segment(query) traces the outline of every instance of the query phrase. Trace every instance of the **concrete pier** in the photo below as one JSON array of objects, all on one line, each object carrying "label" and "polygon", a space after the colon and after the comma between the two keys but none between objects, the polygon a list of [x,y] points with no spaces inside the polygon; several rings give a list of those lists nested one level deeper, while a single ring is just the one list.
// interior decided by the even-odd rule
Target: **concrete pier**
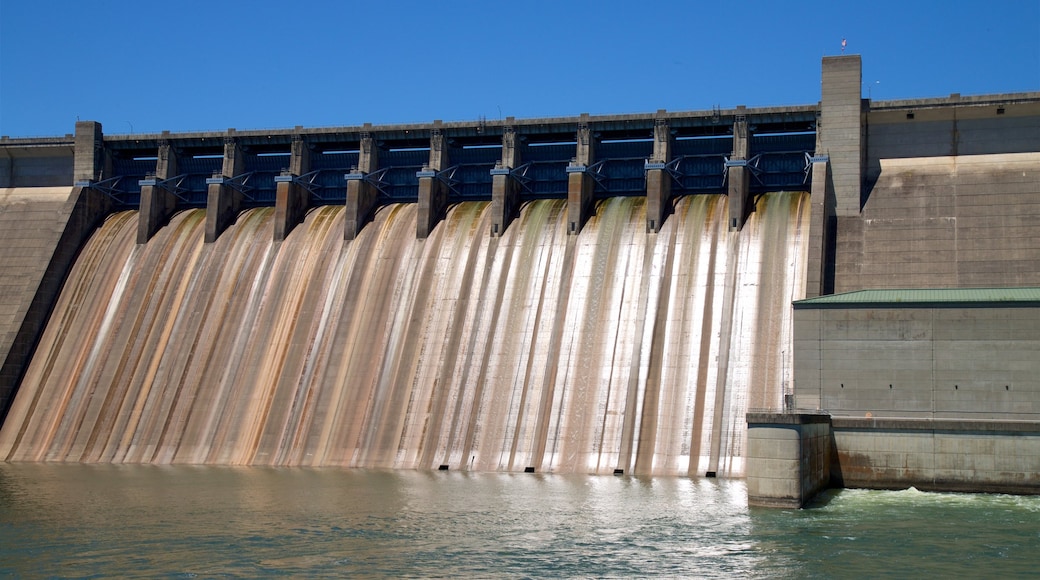
[{"label": "concrete pier", "polygon": [[821,82],[822,86],[819,133],[821,138],[816,154],[829,156],[832,167],[834,188],[836,199],[835,211],[837,216],[854,216],[860,214],[864,159],[864,119],[861,95],[861,60],[859,55],[823,57]]},{"label": "concrete pier", "polygon": [[111,160],[105,150],[103,133],[101,124],[93,121],[77,121],[75,126],[73,175],[74,183],[78,184],[95,182],[110,175],[111,171]]},{"label": "concrete pier", "polygon": [[671,159],[671,147],[673,139],[668,121],[664,116],[665,110],[658,111],[659,118],[655,119],[653,153],[646,166],[647,216],[647,232],[657,233],[672,210],[671,202],[672,178],[666,167]]},{"label": "concrete pier", "polygon": [[159,144],[155,174],[149,178],[141,181],[140,206],[137,237],[137,244],[144,244],[164,225],[168,222],[170,216],[176,208],[178,197],[169,189],[176,185],[167,182],[178,175],[178,166],[176,152],[169,142],[165,140]]},{"label": "concrete pier", "polygon": [[834,231],[836,220],[834,213],[834,193],[829,160],[826,155],[817,155],[812,158],[811,206],[810,228],[812,233],[809,238],[808,260],[806,278],[806,297],[811,298],[830,293],[833,287],[833,268],[831,263],[834,253]]},{"label": "concrete pier", "polygon": [[797,413],[748,413],[747,483],[748,503],[753,506],[799,508],[808,503],[817,493],[830,485],[831,440],[830,417],[825,414]]},{"label": "concrete pier", "polygon": [[[492,215],[491,236],[501,236],[518,215],[520,206],[520,185],[511,174],[512,170],[520,165],[521,161],[520,150],[515,131],[511,124],[503,128],[502,149],[502,157],[500,161],[492,171]],[[513,118],[507,118],[508,123]]]},{"label": "concrete pier", "polygon": [[294,136],[291,144],[290,167],[288,173],[276,177],[276,195],[274,233],[274,241],[283,241],[295,226],[302,222],[309,204],[310,192],[298,183],[298,178],[310,171],[310,149],[307,143],[302,137]]},{"label": "concrete pier", "polygon": [[367,175],[379,169],[378,147],[370,133],[366,132],[362,134],[359,152],[359,160],[357,171],[347,174],[346,213],[344,239],[349,240],[355,239],[365,224],[370,220],[378,198],[378,191],[372,183],[368,181]]},{"label": "concrete pier", "polygon": [[223,160],[221,173],[208,180],[205,243],[213,243],[227,227],[234,222],[240,208],[242,197],[241,192],[229,184],[230,179],[242,175],[245,171],[244,152],[234,137],[229,137],[225,139]]},{"label": "concrete pier", "polygon": [[416,174],[419,180],[419,192],[417,214],[417,229],[416,234],[418,239],[425,239],[431,234],[435,226],[443,219],[447,207],[448,191],[447,185],[438,177],[438,173],[447,169],[450,165],[449,154],[445,137],[440,129],[441,121],[436,121],[431,132],[430,145],[430,156],[428,165]]},{"label": "concrete pier", "polygon": [[593,197],[595,183],[592,176],[588,174],[588,168],[595,160],[595,149],[594,138],[588,122],[589,114],[582,114],[578,127],[576,139],[576,156],[567,168],[568,188],[568,234],[574,235],[578,234],[593,211]]},{"label": "concrete pier", "polygon": [[[750,193],[750,174],[747,164],[749,153],[749,136],[746,115],[738,114],[733,126],[733,148],[730,158],[726,163],[728,186],[729,224],[730,230],[738,230],[742,229],[753,203]],[[743,111],[745,107],[738,107],[738,111]]]}]

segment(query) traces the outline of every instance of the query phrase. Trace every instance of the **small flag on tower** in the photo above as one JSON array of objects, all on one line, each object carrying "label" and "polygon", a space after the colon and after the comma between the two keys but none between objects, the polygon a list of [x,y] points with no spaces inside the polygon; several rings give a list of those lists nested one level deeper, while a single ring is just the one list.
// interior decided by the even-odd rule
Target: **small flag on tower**
[{"label": "small flag on tower", "polygon": [[847,44],[847,42],[845,38],[843,38],[841,42],[841,48],[843,54]]}]

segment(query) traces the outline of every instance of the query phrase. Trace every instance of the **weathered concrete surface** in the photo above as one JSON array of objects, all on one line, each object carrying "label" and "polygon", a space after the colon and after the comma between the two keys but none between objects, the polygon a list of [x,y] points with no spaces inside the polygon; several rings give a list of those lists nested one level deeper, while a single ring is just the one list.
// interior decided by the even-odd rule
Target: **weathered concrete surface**
[{"label": "weathered concrete surface", "polygon": [[56,138],[43,140],[19,140],[12,142],[0,142],[0,188],[29,187],[66,186],[73,182],[74,147],[69,139]]},{"label": "weathered concrete surface", "polygon": [[[307,190],[294,180],[284,180],[276,183],[276,196],[274,230],[274,241],[284,241],[294,227],[302,222],[307,211],[310,194]],[[310,149],[307,143],[301,138],[293,138],[291,149],[289,175],[281,177],[297,178],[310,171]]]},{"label": "weathered concrete surface", "polygon": [[142,185],[140,195],[140,207],[137,240],[137,244],[144,244],[164,225],[168,222],[170,217],[177,207],[177,197],[159,183],[165,180],[170,179],[178,175],[178,166],[176,152],[169,143],[165,143],[159,148],[154,179],[150,180],[150,184]]},{"label": "weathered concrete surface", "polygon": [[943,99],[921,99],[910,101],[889,101],[871,104],[867,117],[867,156],[866,181],[868,185],[876,180],[881,170],[880,161],[888,159],[1031,152],[1040,151],[1040,102],[1023,97],[1028,95],[999,95],[964,97],[953,95]]},{"label": "weathered concrete surface", "polygon": [[[647,220],[647,231],[656,233],[660,231],[664,221],[672,210],[672,178],[666,169],[652,168],[646,170]],[[667,164],[671,159],[671,151],[673,139],[667,119],[663,117],[664,111],[658,111],[662,117],[656,120],[654,128],[654,136],[653,151],[649,162],[656,165]]]},{"label": "weathered concrete surface", "polygon": [[914,288],[1040,286],[1040,152],[881,160],[881,173],[871,192],[861,215],[838,217],[835,264],[835,293],[867,288]]},{"label": "weathered concrete surface", "polygon": [[491,232],[492,236],[501,236],[519,214],[520,206],[520,184],[509,173],[521,163],[520,147],[515,132],[512,127],[506,127],[503,133],[502,146],[502,158],[492,172],[492,217]]},{"label": "weathered concrete surface", "polygon": [[4,249],[0,256],[0,324],[0,419],[1,423],[68,271],[81,245],[108,211],[107,199],[99,193],[79,188],[57,187],[53,188],[16,188],[0,189],[0,244]]},{"label": "weathered concrete surface", "polygon": [[243,174],[245,170],[245,153],[234,138],[229,138],[225,140],[221,175],[222,183],[212,183],[208,184],[207,200],[205,243],[213,243],[226,228],[233,222],[239,211],[242,199],[242,193],[229,185],[226,180]]},{"label": "weathered concrete surface", "polygon": [[728,187],[729,221],[731,229],[740,230],[743,226],[753,202],[750,196],[750,174],[746,164],[749,153],[749,136],[747,118],[739,115],[733,126],[733,147],[729,162],[726,167]]},{"label": "weathered concrete surface", "polygon": [[568,170],[568,234],[575,235],[579,233],[593,211],[594,179],[584,170],[595,161],[595,138],[588,123],[588,114],[583,114],[579,123],[576,138],[576,155]]},{"label": "weathered concrete surface", "polygon": [[746,479],[749,506],[800,508],[810,501],[820,491],[830,485],[831,442],[830,416],[823,414],[779,413],[748,413],[748,441]]},{"label": "weathered concrete surface", "polygon": [[1040,422],[838,418],[832,419],[837,461],[832,467],[832,474],[837,485],[878,489],[904,489],[911,486],[928,491],[984,492],[1034,494],[1040,493]]},{"label": "weathered concrete surface", "polygon": [[[448,190],[446,184],[437,177],[437,173],[446,169],[450,166],[450,157],[447,141],[440,129],[436,128],[431,136],[430,143],[430,157],[427,165],[419,174],[419,183],[417,217],[417,239],[425,239],[431,234],[434,228],[444,217],[447,208]],[[434,126],[439,127],[439,121]]]},{"label": "weathered concrete surface", "polygon": [[1040,356],[1040,307],[1005,308],[878,308],[800,309],[794,311],[794,367],[796,407],[824,410],[837,417],[884,417],[1040,421]]},{"label": "weathered concrete surface", "polygon": [[833,180],[836,202],[835,210],[838,216],[857,216],[860,212],[864,155],[863,142],[864,125],[861,98],[861,60],[859,54],[846,56],[825,57],[822,62],[822,92],[820,108],[820,149],[815,153],[829,156],[832,166]]},{"label": "weathered concrete surface", "polygon": [[379,149],[371,135],[366,133],[361,139],[357,172],[353,173],[347,183],[344,235],[344,240],[354,240],[359,234],[364,225],[370,220],[375,209],[379,191],[363,177],[379,168]]},{"label": "weathered concrete surface", "polygon": [[834,192],[829,157],[817,155],[813,162],[811,189],[811,217],[810,226],[811,232],[807,258],[806,297],[810,298],[831,293],[833,288],[833,266],[835,229],[836,225]]},{"label": "weathered concrete surface", "polygon": [[[85,181],[96,181],[110,177],[111,161],[104,148],[104,138],[101,124],[93,121],[78,121],[75,126],[73,183]],[[61,185],[71,185],[68,181]]]}]

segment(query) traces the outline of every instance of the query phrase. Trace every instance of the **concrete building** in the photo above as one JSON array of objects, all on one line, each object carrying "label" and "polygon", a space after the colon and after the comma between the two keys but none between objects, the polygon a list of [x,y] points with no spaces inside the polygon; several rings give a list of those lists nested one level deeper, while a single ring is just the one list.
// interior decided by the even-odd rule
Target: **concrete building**
[{"label": "concrete building", "polygon": [[[1040,492],[1040,393],[1038,351],[1040,334],[1040,126],[1035,95],[1008,95],[874,103],[860,100],[858,57],[824,59],[823,100],[813,179],[814,226],[822,226],[810,250],[809,299],[794,303],[794,384],[786,411],[749,414],[749,464],[783,462],[783,470],[749,469],[749,501],[762,505],[801,506],[827,485],[967,491]],[[807,461],[825,453],[830,461]],[[779,449],[777,439],[792,442]]]}]

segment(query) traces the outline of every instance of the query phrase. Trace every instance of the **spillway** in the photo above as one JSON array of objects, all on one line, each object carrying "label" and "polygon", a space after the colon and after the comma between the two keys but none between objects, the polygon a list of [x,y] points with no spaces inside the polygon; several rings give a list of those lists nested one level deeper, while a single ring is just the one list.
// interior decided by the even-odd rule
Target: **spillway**
[{"label": "spillway", "polygon": [[729,231],[725,196],[682,197],[659,233],[645,233],[645,197],[602,199],[580,235],[567,235],[565,200],[529,201],[502,237],[490,237],[490,203],[455,204],[427,240],[415,240],[416,204],[383,206],[354,241],[343,241],[344,208],[318,207],[282,242],[272,242],[273,207],[246,211],[214,244],[204,244],[205,211],[181,211],[147,244],[136,245],[137,212],[113,213],[83,248],[67,280],[0,434],[0,459],[11,461],[317,466],[599,473],[743,475],[747,408],[779,407],[790,373],[791,301],[803,297],[810,208],[807,193],[763,195],[742,231]]}]

